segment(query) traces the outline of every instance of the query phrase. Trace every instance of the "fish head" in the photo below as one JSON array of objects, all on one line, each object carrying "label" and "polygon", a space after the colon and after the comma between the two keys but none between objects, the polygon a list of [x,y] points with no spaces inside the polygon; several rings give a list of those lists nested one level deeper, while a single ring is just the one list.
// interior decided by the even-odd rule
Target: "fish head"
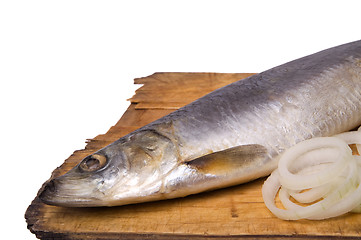
[{"label": "fish head", "polygon": [[55,178],[45,183],[38,197],[44,202],[51,205],[77,207],[108,206],[121,205],[162,199],[163,177],[175,167],[177,163],[177,156],[175,147],[171,140],[155,131],[145,130],[131,133],[102,149],[86,157],[76,166],[64,175]]}]

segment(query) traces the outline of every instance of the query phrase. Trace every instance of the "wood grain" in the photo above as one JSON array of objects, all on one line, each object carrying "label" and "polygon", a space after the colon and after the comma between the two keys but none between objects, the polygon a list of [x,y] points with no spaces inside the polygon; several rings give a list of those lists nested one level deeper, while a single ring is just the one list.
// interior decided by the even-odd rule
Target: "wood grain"
[{"label": "wood grain", "polygon": [[[68,208],[45,205],[36,197],[27,210],[25,216],[29,230],[41,239],[221,239],[361,239],[361,214],[348,214],[341,217],[320,221],[285,221],[275,218],[264,205],[261,194],[261,188],[264,178],[249,183],[233,187],[177,199],[109,208]],[[87,141],[86,149],[76,151],[66,160],[62,166],[54,170],[52,177],[63,174],[77,164],[82,158],[107,145],[122,136],[138,128],[159,118],[215,89],[251,75],[252,74],[198,73],[157,73],[148,77],[136,79],[135,84],[144,84],[135,94],[128,109],[119,121],[105,133]]]}]

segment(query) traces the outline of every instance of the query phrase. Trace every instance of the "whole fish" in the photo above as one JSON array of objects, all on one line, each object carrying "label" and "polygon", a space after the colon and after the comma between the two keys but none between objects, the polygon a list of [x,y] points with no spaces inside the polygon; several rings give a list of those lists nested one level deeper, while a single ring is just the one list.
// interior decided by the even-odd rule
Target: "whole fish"
[{"label": "whole fish", "polygon": [[361,41],[356,41],[319,52],[287,63],[223,87],[193,102],[188,105],[125,136],[82,160],[78,165],[64,175],[48,181],[44,186],[39,196],[43,202],[54,205],[83,207],[90,206],[111,206],[174,198],[247,182],[266,175],[276,168],[279,156],[284,150],[301,141],[313,137],[328,136],[355,128],[361,124]]}]

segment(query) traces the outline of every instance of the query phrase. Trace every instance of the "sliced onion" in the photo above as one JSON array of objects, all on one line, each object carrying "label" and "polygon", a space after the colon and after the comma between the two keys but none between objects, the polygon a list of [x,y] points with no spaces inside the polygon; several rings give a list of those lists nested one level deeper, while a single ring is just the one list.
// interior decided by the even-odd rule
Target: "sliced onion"
[{"label": "sliced onion", "polygon": [[[353,186],[356,175],[354,173],[350,173],[354,170],[352,164],[350,164],[346,172],[348,176],[347,180],[345,181],[331,192],[331,193],[318,202],[314,204],[310,205],[306,207],[302,207],[296,204],[289,200],[289,195],[287,191],[282,188],[280,192],[280,198],[283,205],[288,209],[297,209],[302,212],[303,212],[305,208],[310,208],[312,212],[309,216],[303,218],[316,220],[317,219],[323,219],[332,217],[343,214],[350,211],[354,208],[359,204],[359,199],[355,202],[349,202],[356,198],[352,197],[353,195],[349,193],[355,190]],[[355,193],[361,192],[361,185],[359,188],[360,190]],[[325,211],[326,208],[329,211]]]},{"label": "sliced onion", "polygon": [[339,138],[346,142],[348,144],[355,144],[360,145],[361,143],[361,129],[360,127],[358,131],[344,132],[333,136]]},{"label": "sliced onion", "polygon": [[[280,181],[285,188],[296,190],[300,190],[314,187],[322,185],[330,181],[331,177],[336,175],[346,167],[346,163],[352,154],[351,150],[345,142],[338,138],[332,137],[326,137],[322,138],[315,138],[304,141],[297,144],[286,151],[280,158],[278,167],[280,176]],[[336,155],[332,156],[332,160],[327,160],[335,163],[330,165],[330,167],[319,172],[315,174],[311,174],[306,177],[304,175],[300,175],[292,173],[289,169],[291,164],[301,156],[308,152],[312,152],[319,158],[323,158],[323,155],[321,154],[317,156],[318,151],[316,150],[321,149],[322,152],[324,148],[333,148],[338,150]]]},{"label": "sliced onion", "polygon": [[302,203],[311,203],[316,201],[326,195],[331,189],[333,185],[333,184],[330,183],[326,184],[326,185],[313,188],[310,189],[306,191],[301,192],[301,191],[288,190],[288,192],[289,196],[293,197],[297,202]]},{"label": "sliced onion", "polygon": [[[262,188],[262,194],[266,205],[269,210],[278,217],[282,219],[289,220],[308,219],[315,220],[324,219],[338,216],[351,211],[356,212],[361,212],[361,156],[353,156],[348,144],[357,144],[358,150],[361,154],[361,127],[359,131],[344,133],[329,137],[316,138],[304,141],[288,149],[281,157],[279,161],[278,167],[265,182]],[[281,209],[277,207],[274,200],[278,192],[281,202],[285,209]],[[289,200],[292,196],[296,202]],[[304,206],[305,202],[309,205]],[[295,203],[304,203],[302,205]]]}]

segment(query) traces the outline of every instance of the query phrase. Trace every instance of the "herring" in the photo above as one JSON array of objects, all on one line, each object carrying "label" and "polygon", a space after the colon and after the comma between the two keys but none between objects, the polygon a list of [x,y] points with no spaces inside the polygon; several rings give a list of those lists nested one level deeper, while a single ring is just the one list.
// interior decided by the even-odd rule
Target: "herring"
[{"label": "herring", "polygon": [[287,149],[301,141],[315,137],[328,136],[352,129],[361,124],[361,40],[325,50],[287,63],[223,87],[123,137],[82,160],[79,164],[64,175],[46,182],[39,194],[40,199],[47,204],[72,207],[113,206],[181,197],[223,187],[244,183],[268,175],[276,168],[279,155]]}]

